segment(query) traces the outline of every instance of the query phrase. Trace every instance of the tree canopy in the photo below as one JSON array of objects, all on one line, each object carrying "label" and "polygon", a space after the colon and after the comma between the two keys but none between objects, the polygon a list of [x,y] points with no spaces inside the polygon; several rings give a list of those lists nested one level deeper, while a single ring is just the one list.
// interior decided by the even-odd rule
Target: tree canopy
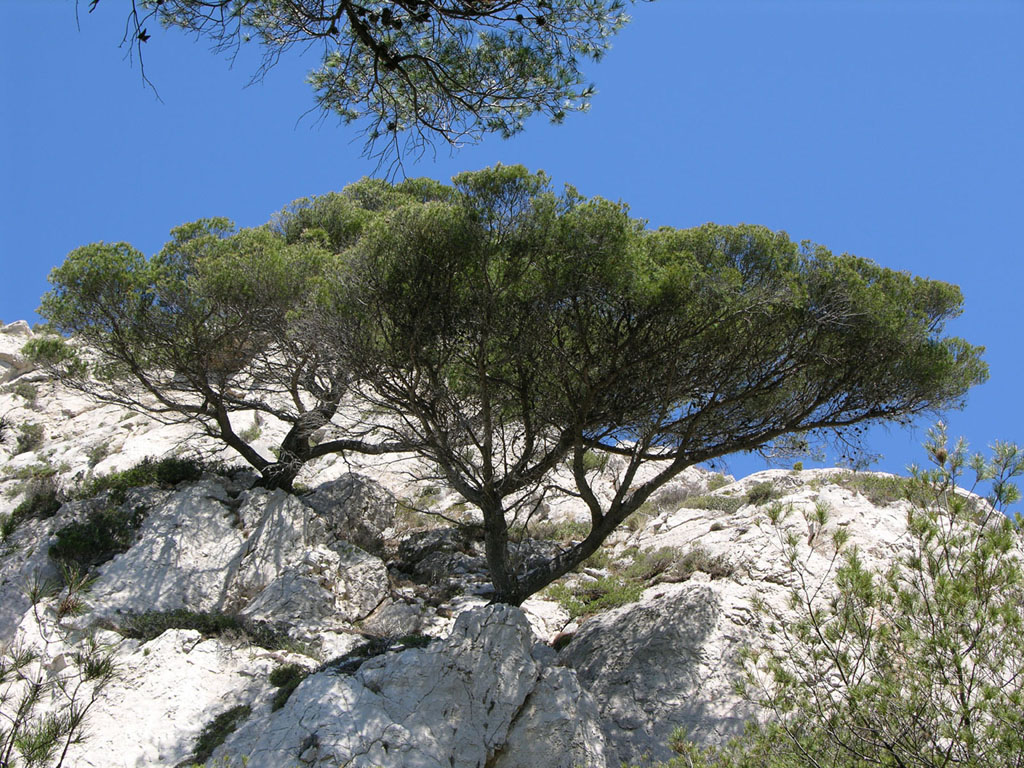
[{"label": "tree canopy", "polygon": [[[610,46],[610,39],[627,21],[624,0],[276,0],[132,0],[124,40],[142,57],[152,23],[179,28],[210,40],[215,50],[234,56],[242,45],[256,40],[264,53],[257,79],[293,46],[323,45],[322,64],[308,76],[320,108],[347,123],[358,122],[366,138],[365,153],[382,160],[399,158],[403,152],[421,152],[438,141],[453,146],[478,140],[488,132],[508,137],[522,130],[527,118],[540,113],[559,123],[569,112],[587,110],[594,88],[583,78],[582,61],[599,59]],[[101,0],[89,0],[90,13]]]},{"label": "tree canopy", "polygon": [[[296,425],[287,453],[294,466],[331,450],[409,447],[482,513],[486,552],[497,600],[516,604],[581,563],[658,489],[687,467],[738,451],[758,449],[788,435],[832,431],[844,434],[862,425],[960,405],[969,387],[987,378],[980,348],[943,334],[945,322],[961,311],[957,287],[900,273],[756,226],[649,229],[620,203],[553,190],[547,178],[517,165],[458,175],[450,187],[423,178],[396,185],[368,179],[338,194],[295,202],[268,227],[229,235],[225,223],[191,225],[149,263],[124,244],[87,246],[54,272],[40,312],[59,332],[80,335],[97,353],[97,379],[87,386],[121,400],[129,383],[167,408],[197,419],[263,471],[271,464],[236,443],[237,431],[216,414],[236,408],[265,411]],[[509,545],[510,527],[528,525],[545,494],[557,490],[581,498],[590,513],[590,533],[552,558],[525,561]],[[619,456],[621,467],[613,499],[598,495],[586,457],[593,452]],[[343,394],[362,404],[372,423],[340,425],[338,408]],[[309,429],[329,426],[345,434],[311,447]],[[232,350],[225,364],[214,351]]]},{"label": "tree canopy", "polygon": [[[265,485],[288,487],[303,464],[316,456],[347,449],[369,452],[387,451],[390,446],[361,440],[369,431],[353,426],[342,438],[314,443],[314,434],[332,422],[352,378],[319,348],[318,340],[306,327],[311,292],[327,273],[333,255],[326,247],[326,237],[310,236],[292,244],[268,228],[236,231],[227,219],[205,219],[171,230],[172,239],[150,260],[126,243],[98,243],[76,249],[49,277],[54,289],[44,296],[40,311],[53,328],[82,342],[73,346],[56,337],[34,338],[26,350],[72,386],[100,400],[146,412],[168,422],[189,421],[230,446],[263,475]],[[275,455],[265,455],[255,446],[261,417],[276,417],[290,426]]]}]

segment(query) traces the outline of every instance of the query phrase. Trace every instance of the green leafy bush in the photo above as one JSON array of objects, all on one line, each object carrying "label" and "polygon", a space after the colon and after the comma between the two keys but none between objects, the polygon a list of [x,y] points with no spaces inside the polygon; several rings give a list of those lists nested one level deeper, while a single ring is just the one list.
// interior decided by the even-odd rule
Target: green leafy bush
[{"label": "green leafy bush", "polygon": [[873,504],[880,506],[906,500],[918,505],[928,502],[927,498],[921,495],[921,490],[910,478],[862,472],[849,472],[829,475],[825,481],[861,494]]},{"label": "green leafy bush", "polygon": [[309,670],[298,664],[291,663],[283,665],[274,669],[269,676],[269,682],[278,689],[273,696],[272,705],[272,711],[276,711],[284,706],[292,693],[309,674]]},{"label": "green leafy bush", "polygon": [[655,584],[686,581],[697,571],[703,571],[715,578],[730,576],[734,570],[724,558],[712,556],[699,546],[685,552],[668,547],[643,551],[633,548],[625,551],[620,561],[611,563],[612,574],[590,581],[561,582],[547,588],[546,595],[561,604],[572,618],[579,618],[637,601],[644,589]]},{"label": "green leafy bush", "polygon": [[178,768],[187,768],[195,763],[204,764],[210,759],[214,750],[223,743],[251,714],[251,707],[247,705],[238,705],[218,715],[202,730],[197,739],[192,757],[180,764]]},{"label": "green leafy bush", "polygon": [[198,480],[211,468],[198,459],[173,457],[157,460],[147,458],[129,469],[93,478],[84,483],[77,493],[78,498],[91,498],[109,490],[111,499],[116,504],[123,504],[128,491],[133,488],[147,486],[170,488],[181,482]]},{"label": "green leafy bush", "polygon": [[728,477],[721,473],[716,473],[708,480],[708,491],[711,492],[715,491],[731,483]]},{"label": "green leafy bush", "polygon": [[28,382],[19,382],[12,387],[12,392],[26,400],[30,406],[36,405],[38,396],[38,390],[34,385]]},{"label": "green leafy bush", "polygon": [[[579,541],[586,537],[590,530],[589,523],[568,519],[556,522],[550,521],[533,522],[529,525],[528,532],[529,536],[534,539],[551,540],[566,543],[573,541]],[[522,535],[522,529],[518,529],[517,534]]]},{"label": "green leafy bush", "polygon": [[[942,425],[932,431],[927,448],[934,469],[917,471],[897,486],[915,503],[908,513],[908,549],[883,571],[869,570],[855,549],[844,550],[842,536],[836,539],[835,593],[821,589],[802,560],[802,541],[782,536],[785,558],[800,578],[791,603],[796,617],[761,607],[775,636],[772,642],[746,652],[744,693],[773,716],[765,725],[751,726],[746,736],[721,748],[701,749],[681,738],[671,745],[680,756],[666,764],[675,768],[796,768],[819,766],[834,768],[969,766],[973,768],[1023,768],[1024,760],[1024,533],[1020,516],[1013,521],[1003,513],[1021,496],[1011,480],[1024,474],[1024,451],[1011,444],[995,444],[993,458],[969,457],[963,441],[949,449]],[[986,503],[967,495],[958,487],[968,471],[974,476],[971,490],[991,484]]]},{"label": "green leafy bush", "polygon": [[716,510],[728,513],[734,513],[748,501],[745,497],[728,496],[707,494],[688,498],[684,500],[681,506],[682,508]]},{"label": "green leafy bush", "polygon": [[588,473],[594,471],[603,472],[607,465],[609,458],[609,453],[602,451],[586,450],[582,458],[584,471]]},{"label": "green leafy bush", "polygon": [[15,454],[19,454],[37,450],[42,446],[45,438],[45,431],[43,425],[35,423],[25,423],[20,426],[16,439]]},{"label": "green leafy bush", "polygon": [[105,441],[91,446],[86,450],[86,455],[90,469],[93,468],[109,455],[110,451],[110,446],[109,442]]},{"label": "green leafy bush", "polygon": [[84,572],[92,571],[97,566],[128,550],[134,542],[135,534],[145,517],[146,508],[141,507],[133,509],[108,508],[92,512],[83,520],[72,523],[56,532],[56,542],[50,546],[49,557],[57,562]]},{"label": "green leafy bush", "polygon": [[778,497],[779,493],[770,481],[756,483],[749,489],[746,495],[746,502],[753,505],[762,505]]},{"label": "green leafy bush", "polygon": [[186,609],[177,609],[170,611],[153,611],[137,614],[129,614],[122,617],[119,623],[109,627],[124,636],[148,642],[170,629],[189,629],[199,631],[204,638],[216,637],[240,639],[270,650],[286,649],[300,651],[305,651],[284,632],[259,622],[247,621],[235,615],[216,612],[197,612]]},{"label": "green leafy bush", "polygon": [[62,502],[60,493],[53,475],[42,475],[29,480],[24,487],[25,499],[10,513],[15,525],[29,519],[45,519],[51,517],[60,509]]}]

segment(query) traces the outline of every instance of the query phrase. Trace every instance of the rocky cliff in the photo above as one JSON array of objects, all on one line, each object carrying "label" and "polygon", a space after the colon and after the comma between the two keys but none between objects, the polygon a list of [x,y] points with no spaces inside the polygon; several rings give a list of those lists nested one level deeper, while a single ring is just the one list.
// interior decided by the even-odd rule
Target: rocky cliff
[{"label": "rocky cliff", "polygon": [[[19,354],[32,330],[19,322],[0,328],[0,412],[8,424],[0,452],[0,636],[6,652],[34,648],[33,675],[72,682],[83,647],[102,648],[113,662],[108,676],[85,680],[77,701],[90,703],[79,743],[70,743],[64,765],[119,768],[200,763],[271,768],[294,766],[523,768],[541,766],[609,768],[645,755],[667,757],[666,740],[678,726],[706,744],[734,736],[757,711],[733,692],[740,648],[767,642],[755,599],[783,610],[794,576],[781,554],[780,536],[796,535],[811,574],[827,582],[834,562],[829,532],[844,528],[869,563],[886,563],[903,547],[906,509],[881,476],[859,476],[837,470],[768,471],[738,481],[694,467],[664,489],[586,567],[517,608],[488,604],[482,542],[474,535],[472,508],[438,482],[417,481],[417,460],[326,457],[304,468],[296,494],[253,488],[254,476],[225,451],[182,426],[90,402],[50,381]],[[513,543],[527,556],[571,541],[585,512],[574,498],[547,497],[540,520]],[[125,490],[93,482],[142,462],[183,456],[195,477]],[[614,493],[618,469],[614,460],[598,470],[607,493]],[[65,685],[38,706],[58,713],[69,699]],[[777,504],[789,513],[774,525],[767,511]],[[89,575],[82,586],[72,568]]]}]

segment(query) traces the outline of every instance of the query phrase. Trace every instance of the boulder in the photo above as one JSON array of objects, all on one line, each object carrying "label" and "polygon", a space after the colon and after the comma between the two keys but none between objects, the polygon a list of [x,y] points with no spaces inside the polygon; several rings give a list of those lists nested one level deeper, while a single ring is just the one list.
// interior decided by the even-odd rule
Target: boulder
[{"label": "boulder", "polygon": [[34,335],[26,321],[17,321],[0,327],[0,383],[4,383],[36,370],[37,366],[26,358],[21,351],[24,344]]},{"label": "boulder", "polygon": [[384,531],[394,523],[396,499],[379,484],[363,476],[350,473],[335,480],[322,484],[302,500],[323,518],[331,532],[338,538],[349,542],[372,554],[382,555],[384,546]]},{"label": "boulder", "polygon": [[756,639],[750,628],[754,618],[745,589],[730,581],[663,585],[646,591],[641,601],[597,616],[585,622],[559,656],[561,662],[575,670],[582,685],[594,696],[605,725],[605,734],[622,760],[639,761],[647,754],[656,759],[670,759],[667,741],[675,728],[683,727],[695,742],[720,743],[742,733],[745,722],[758,713],[732,690],[739,671],[738,654],[742,647]]},{"label": "boulder", "polygon": [[279,768],[289,766],[376,768],[606,768],[610,765],[594,702],[569,670],[556,666],[553,651],[536,641],[521,610],[497,605],[461,613],[449,637],[425,648],[387,654],[368,660],[351,676],[327,669],[304,679],[283,708],[267,717],[252,717],[213,756],[244,758],[250,768]]}]

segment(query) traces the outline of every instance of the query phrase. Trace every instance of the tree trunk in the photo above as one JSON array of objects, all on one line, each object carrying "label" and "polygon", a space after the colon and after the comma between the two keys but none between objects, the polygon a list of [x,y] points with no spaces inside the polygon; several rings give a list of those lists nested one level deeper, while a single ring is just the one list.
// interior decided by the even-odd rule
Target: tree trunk
[{"label": "tree trunk", "polygon": [[504,603],[517,606],[528,596],[522,592],[509,556],[508,545],[508,531],[501,500],[487,500],[480,505],[484,520],[485,553],[492,584],[495,589],[495,595],[492,600],[496,603]]}]

